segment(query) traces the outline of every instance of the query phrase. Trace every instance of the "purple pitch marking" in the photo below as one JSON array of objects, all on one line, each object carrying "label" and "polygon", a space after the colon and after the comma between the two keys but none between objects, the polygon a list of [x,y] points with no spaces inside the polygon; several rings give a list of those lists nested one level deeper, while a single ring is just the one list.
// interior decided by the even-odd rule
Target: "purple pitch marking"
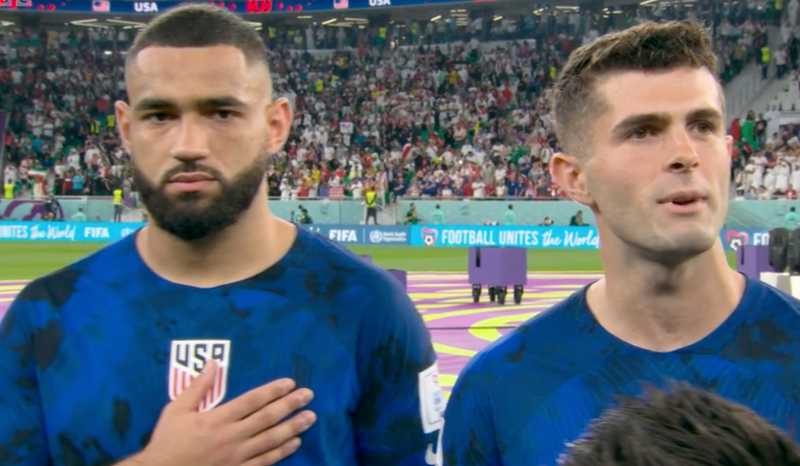
[{"label": "purple pitch marking", "polygon": [[10,305],[13,298],[18,294],[20,290],[9,290],[4,287],[21,287],[25,285],[28,281],[0,281],[0,321],[2,319]]},{"label": "purple pitch marking", "polygon": [[[436,345],[440,371],[446,381],[457,376],[472,354],[483,349],[496,339],[531,317],[535,313],[543,311],[600,277],[599,273],[557,273],[531,272],[529,276],[522,303],[518,305],[513,303],[513,297],[509,294],[505,305],[489,302],[488,291],[484,288],[480,303],[472,303],[471,286],[468,282],[466,273],[410,273],[408,280],[408,293],[425,319],[433,340]],[[444,387],[448,392],[450,387],[445,383]]]}]

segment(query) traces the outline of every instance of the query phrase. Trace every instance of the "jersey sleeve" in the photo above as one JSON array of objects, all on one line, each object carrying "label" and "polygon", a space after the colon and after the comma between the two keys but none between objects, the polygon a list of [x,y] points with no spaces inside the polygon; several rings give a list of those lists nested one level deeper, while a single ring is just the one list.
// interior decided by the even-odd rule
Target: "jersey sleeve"
[{"label": "jersey sleeve", "polygon": [[354,418],[358,466],[416,466],[433,465],[436,461],[435,448],[442,419],[444,399],[438,381],[438,369],[429,333],[415,307],[398,282],[392,277],[387,276],[370,288],[371,299],[364,300],[367,304],[360,331],[358,354],[358,373],[361,389],[360,400]]},{"label": "jersey sleeve", "polygon": [[11,306],[0,325],[0,461],[5,466],[37,466],[50,464],[43,423],[43,413],[37,379],[35,345],[36,335],[30,323],[31,314],[38,312],[38,307],[47,305],[42,302],[24,301],[18,298]]},{"label": "jersey sleeve", "polygon": [[454,387],[444,416],[445,424],[442,433],[441,455],[437,466],[502,466],[502,462],[497,446],[497,442],[491,410],[491,401],[481,389],[481,381],[485,379],[493,380],[494,376],[483,373],[477,359],[473,359],[462,371]]}]

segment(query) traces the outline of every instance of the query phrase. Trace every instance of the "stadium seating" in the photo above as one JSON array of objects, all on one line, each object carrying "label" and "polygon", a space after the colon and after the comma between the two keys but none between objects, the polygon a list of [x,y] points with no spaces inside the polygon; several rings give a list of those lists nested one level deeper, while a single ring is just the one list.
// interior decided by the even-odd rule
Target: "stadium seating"
[{"label": "stadium seating", "polygon": [[[296,112],[291,138],[268,173],[269,195],[280,199],[361,197],[368,185],[377,189],[381,203],[391,203],[396,197],[557,198],[561,196],[544,169],[557,147],[547,102],[548,88],[570,51],[606,31],[597,29],[591,15],[583,16],[574,11],[563,15],[564,21],[544,21],[541,10],[533,13],[526,8],[517,17],[465,19],[464,23],[421,21],[378,28],[368,24],[361,28],[331,28],[310,25],[305,34],[273,27],[263,31],[273,69],[276,92],[289,98]],[[122,69],[124,53],[132,38],[128,31],[65,26],[59,30],[0,30],[0,105],[11,111],[8,133],[4,142],[7,162],[2,181],[13,180],[18,197],[57,195],[107,195],[116,187],[121,187],[129,200],[135,191],[128,167],[129,160],[114,134],[113,101],[125,98]],[[705,1],[683,6],[652,4],[627,17],[629,25],[643,19],[698,19],[714,25],[722,82],[729,81],[757,56],[772,11],[749,11],[744,1],[718,10]]]}]

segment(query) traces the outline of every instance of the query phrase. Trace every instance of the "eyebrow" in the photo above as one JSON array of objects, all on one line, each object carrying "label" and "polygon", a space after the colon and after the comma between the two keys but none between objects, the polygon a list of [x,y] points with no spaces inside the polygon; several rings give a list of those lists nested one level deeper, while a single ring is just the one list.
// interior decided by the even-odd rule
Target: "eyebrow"
[{"label": "eyebrow", "polygon": [[[612,134],[618,136],[624,136],[630,131],[637,128],[645,126],[668,126],[672,121],[672,117],[666,113],[649,113],[629,116],[616,125],[612,130]],[[686,118],[687,121],[708,120],[714,122],[720,122],[724,119],[721,114],[717,109],[711,108],[703,108],[692,111]]]},{"label": "eyebrow", "polygon": [[[202,109],[223,108],[243,108],[247,105],[237,98],[230,96],[225,96],[221,97],[213,97],[201,99],[194,101],[192,107]],[[179,106],[173,101],[168,99],[152,98],[144,98],[136,104],[134,110],[139,113],[151,111],[173,109]]]}]

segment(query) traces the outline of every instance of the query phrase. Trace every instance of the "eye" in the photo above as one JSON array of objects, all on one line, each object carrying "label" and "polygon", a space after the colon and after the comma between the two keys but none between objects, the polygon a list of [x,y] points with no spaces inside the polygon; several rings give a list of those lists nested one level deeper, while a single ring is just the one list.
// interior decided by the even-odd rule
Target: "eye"
[{"label": "eye", "polygon": [[629,139],[639,140],[644,139],[652,134],[651,130],[647,128],[638,128],[629,133],[628,138]]},{"label": "eye", "polygon": [[696,129],[700,132],[705,134],[714,132],[715,128],[716,129],[715,125],[712,124],[708,122],[700,122],[695,125]]},{"label": "eye", "polygon": [[223,120],[227,120],[233,117],[234,115],[235,114],[231,111],[227,110],[218,110],[214,112],[214,116],[218,119]]},{"label": "eye", "polygon": [[146,121],[161,122],[166,121],[169,117],[170,116],[166,113],[162,112],[156,112],[158,113],[153,113],[145,115],[143,119]]}]

